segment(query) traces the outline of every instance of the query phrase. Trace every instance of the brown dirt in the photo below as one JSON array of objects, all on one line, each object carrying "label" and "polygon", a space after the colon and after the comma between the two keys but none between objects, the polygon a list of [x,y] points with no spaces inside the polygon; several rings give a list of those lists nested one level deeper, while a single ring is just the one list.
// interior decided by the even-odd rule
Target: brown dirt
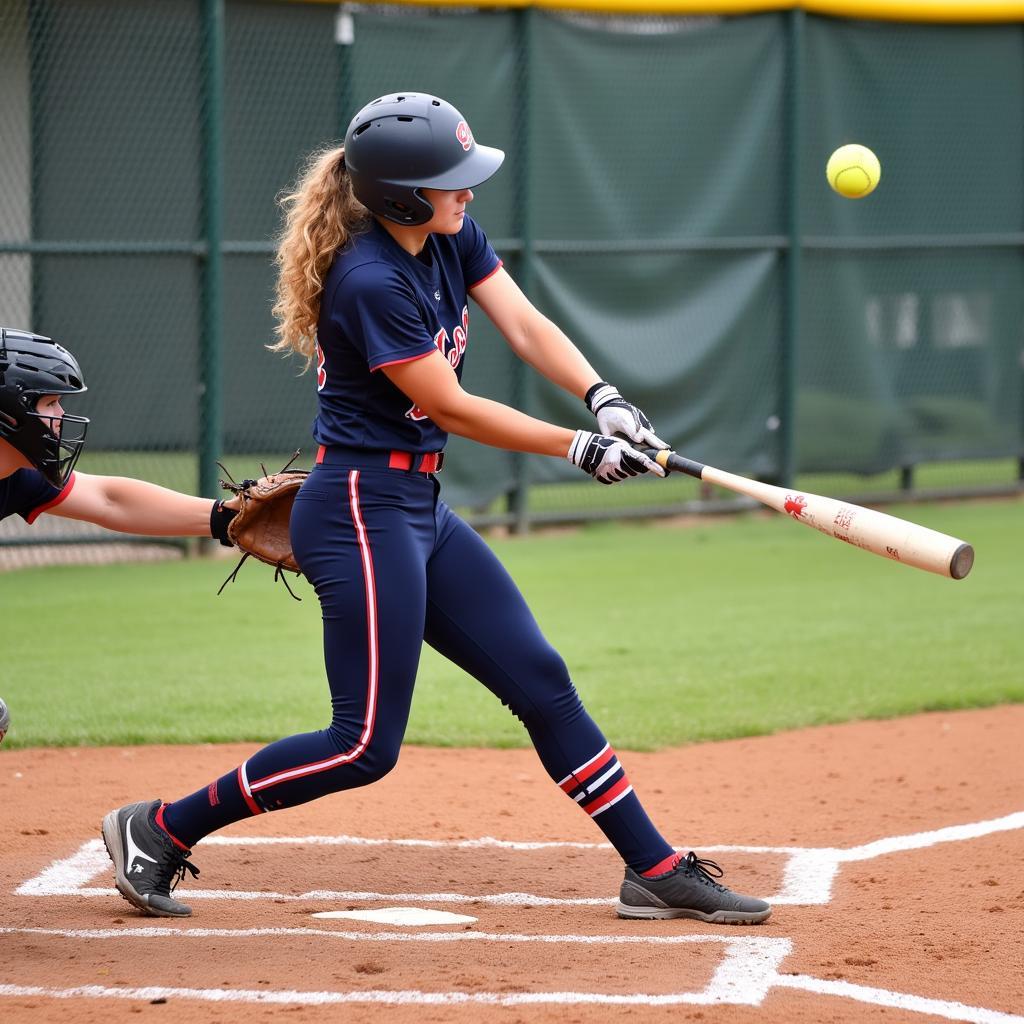
[{"label": "brown dirt", "polygon": [[[251,754],[252,745],[0,751],[0,909],[0,1013],[5,1021],[106,1022],[138,1013],[192,1021],[361,1020],[590,1024],[625,1021],[787,1024],[1023,1019],[1024,1001],[1019,939],[1024,932],[1024,706],[1009,707],[831,727],[647,754],[619,752],[639,794],[669,839],[702,850],[721,845],[847,849],[882,839],[1016,816],[1009,829],[841,863],[825,903],[779,903],[769,923],[752,929],[691,923],[618,921],[611,906],[302,897],[313,890],[392,894],[454,893],[470,896],[515,892],[555,898],[613,898],[622,872],[612,850],[586,847],[528,850],[453,847],[449,841],[490,836],[501,840],[599,843],[604,837],[545,777],[532,751],[406,749],[396,771],[377,785],[237,824],[224,837],[351,836],[447,841],[446,846],[199,844],[194,857],[204,873],[186,888],[276,893],[259,899],[198,898],[187,922],[144,918],[113,894],[19,895],[18,887],[95,839],[104,812],[133,799],[180,796]],[[651,996],[703,992],[727,954],[741,955],[740,938],[755,952],[788,940],[774,982],[756,1005],[679,1003],[658,1006]],[[165,1002],[55,993],[78,986],[124,989],[153,986],[226,991],[349,993],[350,1004],[203,1002],[192,995],[170,994]],[[783,889],[787,852],[711,852],[735,888],[769,897]],[[478,918],[473,925],[407,927],[310,917],[316,911],[400,905],[446,910]],[[175,934],[193,928],[222,930],[219,935],[67,936],[26,929],[146,929]],[[942,1002],[873,1004],[837,982],[893,993]],[[453,993],[541,998],[520,1004],[452,1003]],[[586,937],[687,938],[683,943],[587,943]],[[396,1003],[400,992],[446,994],[447,1004]],[[460,932],[497,936],[493,941],[428,941],[424,936]],[[632,1006],[580,1001],[624,992],[648,998]],[[240,929],[308,929],[315,934],[240,935]],[[105,889],[112,883],[106,866],[83,885]],[[501,936],[563,936],[559,941],[505,941]],[[740,963],[741,990],[756,970],[749,959]],[[808,977],[826,981],[826,993],[808,991]],[[562,1004],[543,996],[555,992],[578,994]]]}]

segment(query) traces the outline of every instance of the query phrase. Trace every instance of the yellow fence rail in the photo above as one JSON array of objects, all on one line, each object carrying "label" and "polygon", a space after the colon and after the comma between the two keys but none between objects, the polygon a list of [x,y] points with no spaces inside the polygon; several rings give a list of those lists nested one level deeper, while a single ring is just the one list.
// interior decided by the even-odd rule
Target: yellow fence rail
[{"label": "yellow fence rail", "polygon": [[[804,0],[800,2],[783,0],[475,0],[471,3],[442,0],[387,0],[391,4],[437,7],[515,8],[534,7],[542,9],[586,11],[594,13],[648,15],[743,15],[800,8],[810,14],[858,19],[909,22],[972,23],[1024,21],[1024,2],[1020,0]],[[317,2],[337,4],[337,0],[313,0]]]}]

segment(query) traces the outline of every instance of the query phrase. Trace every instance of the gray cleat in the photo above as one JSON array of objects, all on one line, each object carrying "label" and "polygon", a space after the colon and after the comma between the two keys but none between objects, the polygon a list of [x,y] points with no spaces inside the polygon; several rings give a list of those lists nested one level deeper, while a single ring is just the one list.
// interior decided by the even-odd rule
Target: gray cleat
[{"label": "gray cleat", "polygon": [[145,913],[153,916],[188,917],[192,912],[190,907],[172,898],[170,894],[187,870],[195,877],[199,870],[187,860],[190,853],[177,847],[164,830],[156,824],[155,817],[162,801],[131,803],[108,813],[102,822],[102,837],[114,865],[116,887],[125,899]]},{"label": "gray cleat", "polygon": [[732,924],[757,924],[767,919],[772,912],[768,902],[733,892],[714,880],[724,875],[722,869],[713,861],[700,859],[692,850],[670,872],[650,878],[640,875],[627,867],[616,912],[621,919],[658,919],[691,918],[711,923]]}]

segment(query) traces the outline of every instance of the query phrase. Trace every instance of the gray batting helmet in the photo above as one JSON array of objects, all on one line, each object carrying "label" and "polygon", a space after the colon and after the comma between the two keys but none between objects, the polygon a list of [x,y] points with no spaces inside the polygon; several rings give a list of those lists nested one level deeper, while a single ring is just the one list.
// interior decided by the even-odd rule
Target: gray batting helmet
[{"label": "gray batting helmet", "polygon": [[476,186],[495,174],[504,159],[503,150],[477,145],[465,119],[455,107],[440,98],[420,93],[398,93],[377,98],[362,108],[351,121],[345,140],[345,163],[357,198],[373,213],[402,225],[424,224],[433,216],[433,207],[418,190],[428,188],[455,191]]}]

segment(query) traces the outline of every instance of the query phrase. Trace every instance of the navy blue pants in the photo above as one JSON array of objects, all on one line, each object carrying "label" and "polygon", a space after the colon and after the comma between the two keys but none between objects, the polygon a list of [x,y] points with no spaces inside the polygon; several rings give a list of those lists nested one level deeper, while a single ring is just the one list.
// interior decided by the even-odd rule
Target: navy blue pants
[{"label": "navy blue pants", "polygon": [[164,819],[171,832],[186,845],[239,817],[294,805],[380,779],[396,765],[406,728],[423,641],[483,683],[523,722],[549,776],[594,818],[631,868],[645,870],[673,852],[646,815],[611,747],[583,707],[563,660],[547,641],[514,582],[485,542],[438,498],[439,486],[433,474],[387,468],[388,454],[334,450],[314,469],[297,496],[291,518],[292,545],[299,565],[316,590],[322,608],[325,664],[331,692],[332,720],[328,729],[282,739],[258,751],[235,771],[165,809]]}]

